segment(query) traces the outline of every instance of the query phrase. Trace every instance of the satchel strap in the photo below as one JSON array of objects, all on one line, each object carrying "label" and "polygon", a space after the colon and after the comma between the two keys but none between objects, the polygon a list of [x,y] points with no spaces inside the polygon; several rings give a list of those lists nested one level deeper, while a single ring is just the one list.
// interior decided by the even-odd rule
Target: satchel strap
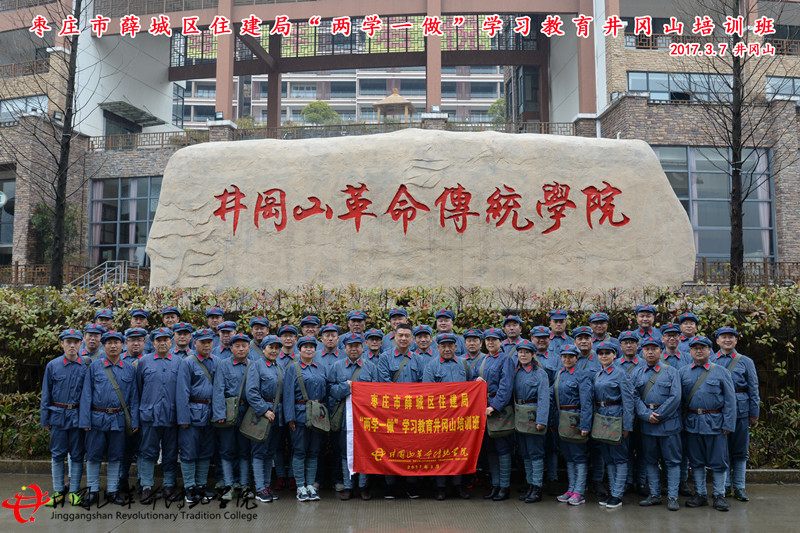
[{"label": "satchel strap", "polygon": [[704,371],[691,390],[687,399],[686,404],[687,408],[690,403],[693,397],[710,373],[712,368],[715,366],[713,363],[709,363],[709,368]]},{"label": "satchel strap", "polygon": [[112,373],[111,366],[105,366],[104,369],[113,388],[119,400],[123,410],[127,412],[128,408],[122,393],[119,385]]},{"label": "satchel strap", "polygon": [[658,378],[660,373],[654,371],[652,375],[644,389],[641,396],[642,401],[644,402],[646,397]]},{"label": "satchel strap", "polygon": [[[479,355],[471,361],[470,366],[470,372],[474,369],[477,364],[477,363],[480,358],[480,353],[479,351]],[[470,377],[470,373],[468,373],[468,381]]]},{"label": "satchel strap", "polygon": [[278,406],[280,403],[282,397],[283,375],[283,371],[279,365],[275,364],[276,369],[278,377],[278,385],[276,393],[274,405],[275,409],[273,411],[274,413],[278,413]]},{"label": "satchel strap", "polygon": [[733,372],[733,370],[738,363],[742,356],[741,354],[737,353],[732,359],[727,368],[730,372]]},{"label": "satchel strap", "polygon": [[257,353],[263,357],[265,357],[265,355],[263,351],[258,344],[255,343],[255,340],[251,340],[250,343],[250,347],[256,351],[256,353]]},{"label": "satchel strap", "polygon": [[246,363],[246,368],[239,389],[236,399],[237,400],[237,404],[240,403],[243,390],[246,380],[247,375],[247,371],[249,367],[249,360],[247,360]]},{"label": "satchel strap", "polygon": [[466,359],[462,357],[461,361],[465,371],[466,376],[466,380],[468,381],[470,376],[469,366]]},{"label": "satchel strap", "polygon": [[395,383],[399,378],[403,370],[407,363],[410,359],[410,356],[406,354],[403,359],[398,369],[394,374],[392,378],[392,382]]},{"label": "satchel strap", "polygon": [[196,356],[195,354],[190,354],[189,358],[194,360],[201,369],[205,374],[208,379],[211,383],[213,386],[213,378],[206,367],[199,360]]},{"label": "satchel strap", "polygon": [[558,410],[560,410],[559,389],[559,384],[561,373],[562,372],[559,372],[554,383],[554,391],[555,399]]},{"label": "satchel strap", "polygon": [[295,362],[294,365],[296,372],[298,383],[300,387],[304,402],[308,402],[309,398],[305,384],[302,376],[299,362]]},{"label": "satchel strap", "polygon": [[484,375],[484,371],[487,359],[488,359],[489,355],[487,354],[484,358],[481,364],[479,371],[479,376],[483,379],[485,380]]}]

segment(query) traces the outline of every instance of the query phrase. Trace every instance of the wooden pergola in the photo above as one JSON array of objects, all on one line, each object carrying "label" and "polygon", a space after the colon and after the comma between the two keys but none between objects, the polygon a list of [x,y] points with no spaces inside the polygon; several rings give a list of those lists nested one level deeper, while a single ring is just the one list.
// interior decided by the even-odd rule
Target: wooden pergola
[{"label": "wooden pergola", "polygon": [[415,111],[413,103],[398,94],[397,88],[394,88],[392,94],[380,101],[373,104],[373,105],[378,111],[378,123],[381,119],[381,113],[385,116],[394,116],[403,113],[404,115],[404,122],[409,122],[409,115],[413,115]]}]

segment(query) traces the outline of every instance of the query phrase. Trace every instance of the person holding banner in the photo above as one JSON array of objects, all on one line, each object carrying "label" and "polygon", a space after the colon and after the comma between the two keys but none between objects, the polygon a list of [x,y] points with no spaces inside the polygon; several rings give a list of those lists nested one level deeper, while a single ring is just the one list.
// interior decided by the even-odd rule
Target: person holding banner
[{"label": "person holding banner", "polygon": [[[524,465],[528,490],[518,498],[528,504],[542,501],[542,486],[544,471],[545,445],[545,436],[550,410],[550,392],[548,375],[534,356],[536,346],[528,340],[520,340],[516,345],[516,356],[518,361],[515,370],[514,400],[518,412],[516,419],[517,440]],[[523,412],[526,416],[520,416]]]},{"label": "person holding banner", "polygon": [[320,499],[313,485],[316,474],[322,438],[321,434],[307,427],[307,406],[311,400],[324,403],[326,398],[326,377],[323,369],[313,362],[317,344],[316,338],[307,335],[298,339],[297,344],[300,354],[300,360],[286,366],[283,393],[283,413],[290,432],[293,453],[292,464],[297,486],[297,500],[301,502],[316,501]]},{"label": "person holding banner", "polygon": [[603,369],[596,373],[594,378],[595,408],[593,430],[593,438],[599,442],[600,451],[608,471],[610,496],[600,501],[600,505],[609,509],[620,508],[627,478],[629,435],[633,428],[635,406],[632,385],[630,378],[623,368],[615,364],[619,350],[616,340],[609,336],[605,340],[600,342],[594,347]]},{"label": "person holding banner", "polygon": [[[401,323],[396,326],[393,339],[396,347],[382,354],[377,365],[378,371],[378,381],[385,383],[418,383],[422,380],[424,369],[423,357],[410,350],[412,339],[412,326],[407,323]],[[394,475],[385,475],[385,486],[384,499],[394,499],[396,495],[395,485],[397,480]],[[407,482],[407,494],[410,499],[416,499],[420,497],[416,487],[417,483],[415,477],[408,477]]]},{"label": "person holding banner", "polygon": [[[484,341],[488,352],[474,368],[472,378],[487,382],[487,402],[486,417],[490,416],[496,412],[503,412],[511,402],[514,385],[514,369],[512,358],[506,356],[500,357],[504,333],[499,328],[491,328],[484,331]],[[486,451],[492,480],[492,488],[484,495],[484,499],[491,499],[496,502],[508,499],[510,490],[511,460],[514,444],[512,435],[493,438],[486,433],[484,437],[483,447]]]},{"label": "person holding banner", "polygon": [[[346,357],[334,364],[328,374],[328,393],[334,405],[331,410],[333,426],[338,411],[341,419],[340,427],[341,431],[337,431],[337,436],[340,440],[341,462],[344,489],[338,493],[341,501],[349,500],[352,496],[353,483],[349,471],[347,457],[347,418],[344,414],[347,397],[351,395],[352,382],[373,382],[377,380],[377,367],[363,356],[364,339],[362,335],[353,333],[343,335],[343,341]],[[361,500],[371,500],[371,494],[367,487],[368,475],[360,472],[357,477]]]},{"label": "person holding banner", "polygon": [[[245,334],[237,333],[230,338],[231,357],[221,360],[217,359],[217,369],[214,378],[212,408],[219,441],[219,455],[221,459],[225,489],[221,499],[231,501],[235,488],[241,488],[245,497],[249,491],[250,451],[250,441],[238,431],[248,404],[243,393],[246,382],[246,373],[250,362],[248,358],[251,339]],[[238,485],[235,486],[234,469],[238,469]],[[235,399],[232,403],[229,399]]]},{"label": "person holding banner", "polygon": [[588,467],[587,441],[592,427],[593,403],[593,389],[590,375],[576,367],[579,350],[574,344],[567,344],[561,350],[562,367],[557,374],[554,384],[551,405],[555,412],[554,418],[558,423],[556,430],[561,440],[560,448],[566,462],[569,486],[565,493],[556,498],[560,502],[578,506],[586,502],[584,496],[586,486]]},{"label": "person holding banner", "polygon": [[[423,382],[428,383],[457,382],[468,382],[469,368],[466,359],[456,359],[457,339],[454,333],[440,333],[437,337],[437,342],[439,354],[439,358],[432,361],[427,365],[423,373]],[[469,499],[470,495],[462,483],[462,475],[446,476],[436,475],[436,482],[437,490],[435,499],[442,502],[446,497],[446,488],[448,476],[452,479],[455,493],[460,499]]]},{"label": "person holding banner", "polygon": [[250,448],[254,480],[256,492],[255,496],[258,501],[268,503],[280,498],[270,487],[273,460],[276,455],[280,435],[279,428],[282,419],[280,406],[284,371],[276,361],[283,342],[275,335],[266,335],[262,341],[260,347],[264,356],[250,365],[248,369],[245,396],[248,402],[258,416],[270,419],[271,425],[267,438],[264,442],[251,441]]}]

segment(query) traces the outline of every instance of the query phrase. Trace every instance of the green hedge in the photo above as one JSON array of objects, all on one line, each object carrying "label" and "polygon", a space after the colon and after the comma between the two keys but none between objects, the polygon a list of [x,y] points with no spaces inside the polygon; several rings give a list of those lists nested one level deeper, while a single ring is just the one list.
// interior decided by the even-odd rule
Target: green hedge
[{"label": "green hedge", "polygon": [[[45,363],[60,352],[56,335],[65,328],[85,326],[99,307],[115,309],[115,329],[128,327],[128,310],[139,306],[154,311],[150,327],[160,324],[160,308],[176,304],[183,312],[183,320],[198,326],[205,324],[205,308],[218,304],[228,312],[226,317],[245,325],[254,315],[267,315],[274,328],[285,323],[298,324],[301,317],[312,313],[345,327],[347,311],[360,308],[368,314],[368,326],[388,330],[387,310],[400,305],[408,310],[412,323],[435,325],[435,311],[446,307],[457,312],[456,329],[498,327],[507,313],[520,314],[526,323],[523,335],[534,325],[547,324],[547,312],[555,307],[570,310],[569,328],[584,324],[592,311],[609,313],[611,334],[636,326],[632,310],[637,304],[654,304],[658,310],[657,325],[668,323],[687,310],[696,313],[701,319],[701,332],[709,335],[721,325],[733,325],[743,334],[738,349],[754,359],[760,378],[765,422],[753,431],[754,464],[775,466],[800,464],[798,417],[797,395],[800,390],[800,358],[797,354],[800,311],[800,288],[795,285],[787,287],[720,289],[700,286],[690,294],[658,287],[633,291],[613,290],[600,292],[551,290],[540,295],[520,286],[505,289],[422,287],[399,289],[364,289],[353,287],[333,290],[318,286],[305,286],[291,292],[235,288],[222,291],[174,289],[155,289],[148,291],[132,285],[109,286],[93,299],[80,292],[42,288],[16,289],[0,286],[0,393],[38,392]],[[27,435],[31,453],[37,453],[37,439]],[[3,443],[3,453],[21,453],[13,450]],[[4,440],[8,429],[7,422],[3,421]]]}]

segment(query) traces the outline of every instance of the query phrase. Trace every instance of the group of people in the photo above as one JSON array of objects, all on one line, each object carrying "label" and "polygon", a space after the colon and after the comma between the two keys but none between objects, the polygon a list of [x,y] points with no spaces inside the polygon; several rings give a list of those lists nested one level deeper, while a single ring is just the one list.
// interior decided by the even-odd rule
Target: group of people
[{"label": "group of people", "polygon": [[[624,492],[637,489],[644,497],[640,506],[662,505],[662,475],[666,483],[667,509],[678,511],[678,496],[688,496],[685,507],[707,506],[706,469],[712,473],[713,508],[727,512],[726,494],[746,502],[745,477],[750,428],[759,417],[758,379],[752,359],[736,351],[739,333],[731,327],[718,328],[713,336],[719,349],[712,353],[713,340],[698,334],[699,317],[690,312],[681,314],[676,322],[654,328],[656,309],[644,304],[634,309],[637,328],[611,337],[607,313],[591,313],[588,324],[566,332],[568,312],[560,308],[549,312],[549,326],[532,326],[529,340],[522,337],[524,322],[517,314],[505,317],[500,327],[454,331],[455,312],[438,310],[435,325],[411,325],[405,309],[389,310],[390,333],[368,328],[364,311],[351,311],[347,316],[347,332],[314,316],[305,316],[298,327],[284,323],[271,336],[269,320],[261,315],[249,320],[249,336],[217,306],[206,310],[207,323],[200,330],[181,320],[181,310],[170,305],[161,311],[162,325],[148,332],[150,312],[140,308],[130,310],[130,329],[113,331],[113,311],[99,310],[92,325],[63,331],[59,337],[64,354],[48,362],[42,386],[41,425],[49,429],[54,493],[47,505],[67,502],[88,508],[100,502],[100,465],[107,461],[106,501],[122,505],[135,486],[128,481],[131,464],[137,461],[137,490],[144,505],[159,497],[195,503],[219,497],[230,501],[237,490],[264,503],[278,499],[281,489],[296,489],[297,501],[318,501],[321,482],[335,486],[339,499],[372,499],[372,486],[382,477],[384,499],[396,498],[397,477],[351,474],[346,461],[346,418],[327,433],[312,430],[306,411],[315,401],[325,404],[333,420],[350,394],[353,382],[418,383],[485,381],[487,385],[487,421],[505,412],[528,421],[512,435],[484,435],[480,463],[490,472],[491,484],[483,498],[498,501],[509,499],[514,454],[521,458],[527,485],[518,498],[528,503],[540,502],[546,475],[551,492],[558,479],[559,453],[566,464],[568,489],[555,499],[571,505],[583,504],[589,487],[608,510],[621,506]],[[448,483],[456,497],[469,499],[468,482],[460,476],[434,476],[436,500],[446,499]],[[266,439],[252,440],[238,430],[249,410],[271,422]],[[424,478],[409,476],[404,479],[407,497],[418,498]],[[84,458],[86,462],[88,495],[80,496]],[[163,489],[157,491],[154,480],[157,462],[163,475]],[[217,482],[214,491],[208,482],[212,464]],[[69,485],[65,484],[65,460],[69,465]],[[176,487],[179,466],[184,489]],[[688,489],[689,467],[695,491]],[[272,484],[273,465],[278,482]]]}]

